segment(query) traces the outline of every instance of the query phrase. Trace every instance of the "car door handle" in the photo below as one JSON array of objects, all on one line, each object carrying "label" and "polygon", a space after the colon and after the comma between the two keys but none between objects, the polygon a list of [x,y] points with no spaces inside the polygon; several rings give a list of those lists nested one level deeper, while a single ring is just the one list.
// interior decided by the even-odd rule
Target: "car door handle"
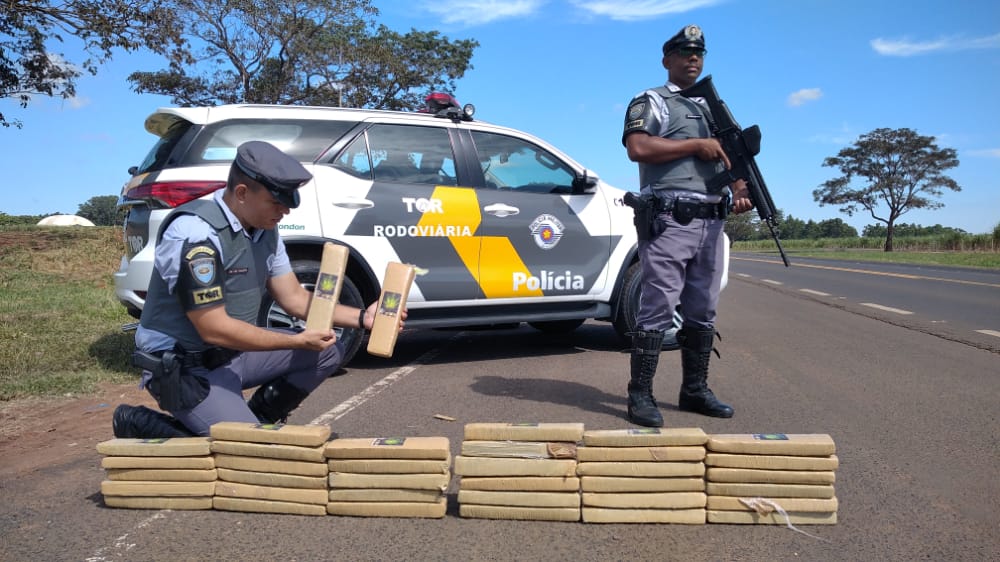
[{"label": "car door handle", "polygon": [[484,207],[484,211],[490,214],[501,218],[516,215],[520,212],[519,208],[506,205],[501,203],[493,204]]},{"label": "car door handle", "polygon": [[367,199],[359,198],[348,198],[335,201],[332,202],[333,205],[342,208],[352,210],[368,209],[374,206],[373,202]]}]

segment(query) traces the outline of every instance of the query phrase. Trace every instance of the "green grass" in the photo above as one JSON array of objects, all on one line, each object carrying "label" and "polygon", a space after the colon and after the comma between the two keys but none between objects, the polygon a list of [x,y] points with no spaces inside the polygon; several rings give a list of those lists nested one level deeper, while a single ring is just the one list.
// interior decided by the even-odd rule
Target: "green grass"
[{"label": "green grass", "polygon": [[[102,382],[123,383],[137,381],[138,370],[131,366],[130,357],[134,347],[133,334],[120,332],[121,324],[133,321],[114,296],[112,273],[117,270],[123,249],[120,229],[116,227],[55,227],[9,226],[0,228],[0,402],[30,396],[74,395],[92,392]],[[838,259],[1000,268],[1000,252],[904,251],[886,253],[876,249],[845,248],[842,240],[783,242],[791,258],[808,256]],[[765,253],[777,257],[773,241],[737,242],[733,250]]]},{"label": "green grass", "polygon": [[138,373],[129,363],[134,346],[132,334],[120,332],[121,325],[132,320],[114,296],[112,274],[117,268],[122,252],[120,229],[111,227],[12,227],[0,229],[0,401],[27,396],[81,394],[93,391],[100,382],[134,382]]},{"label": "green grass", "polygon": [[[1000,249],[985,235],[970,238],[978,248],[988,248],[975,251],[947,249],[955,241],[942,240],[938,237],[926,238],[900,238],[896,240],[893,252],[884,252],[882,248],[883,240],[861,238],[845,239],[783,240],[782,245],[790,260],[797,256],[856,261],[969,267],[995,269],[1000,268]],[[762,253],[778,257],[778,252],[772,239],[749,241],[738,241],[733,244],[732,251]]]}]

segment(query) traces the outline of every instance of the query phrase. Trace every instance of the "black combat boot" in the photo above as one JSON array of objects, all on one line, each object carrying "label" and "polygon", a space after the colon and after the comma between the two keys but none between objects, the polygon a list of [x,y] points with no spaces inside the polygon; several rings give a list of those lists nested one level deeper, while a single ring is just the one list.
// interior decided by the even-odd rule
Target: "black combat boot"
[{"label": "black combat boot", "polygon": [[113,416],[113,435],[118,438],[137,438],[150,439],[157,438],[190,437],[195,435],[176,419],[166,414],[158,412],[144,406],[133,406],[122,404],[115,409]]},{"label": "black combat boot", "polygon": [[261,423],[284,423],[289,413],[293,410],[307,397],[309,393],[291,384],[284,378],[279,378],[259,387],[247,403],[248,407]]},{"label": "black combat boot", "polygon": [[696,329],[684,326],[677,334],[680,347],[682,363],[682,383],[679,395],[678,406],[680,410],[699,413],[710,417],[729,418],[735,413],[732,407],[718,400],[707,384],[708,366],[713,347],[715,333],[714,329]]},{"label": "black combat boot", "polygon": [[664,422],[652,392],[652,382],[655,375],[664,335],[662,331],[637,331],[632,333],[631,370],[631,377],[628,387],[628,420],[635,424],[648,427],[663,427]]}]

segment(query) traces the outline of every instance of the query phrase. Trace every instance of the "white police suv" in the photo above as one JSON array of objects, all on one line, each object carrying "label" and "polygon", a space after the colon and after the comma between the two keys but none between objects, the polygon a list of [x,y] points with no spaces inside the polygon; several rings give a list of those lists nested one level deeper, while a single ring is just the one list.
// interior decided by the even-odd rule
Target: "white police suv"
[{"label": "white police suv", "polygon": [[[587,319],[607,320],[622,337],[633,328],[640,287],[632,210],[621,201],[625,191],[606,185],[596,174],[545,142],[526,133],[473,120],[471,105],[460,110],[452,98],[438,94],[430,96],[427,113],[290,106],[238,105],[192,108],[160,108],[146,119],[144,128],[159,139],[124,187],[118,204],[128,210],[124,227],[125,255],[115,276],[116,296],[138,318],[153,268],[153,247],[160,223],[172,208],[223,187],[237,146],[248,140],[265,140],[300,160],[315,178],[300,189],[301,204],[278,225],[298,278],[307,288],[316,281],[323,242],[330,241],[347,246],[351,253],[340,301],[360,308],[378,298],[387,262],[413,263],[419,271],[408,298],[408,328],[495,325],[525,322],[544,332],[572,331]],[[258,322],[268,326],[289,326],[298,323],[267,299]],[[363,334],[356,329],[337,330],[348,360],[358,350]]]}]

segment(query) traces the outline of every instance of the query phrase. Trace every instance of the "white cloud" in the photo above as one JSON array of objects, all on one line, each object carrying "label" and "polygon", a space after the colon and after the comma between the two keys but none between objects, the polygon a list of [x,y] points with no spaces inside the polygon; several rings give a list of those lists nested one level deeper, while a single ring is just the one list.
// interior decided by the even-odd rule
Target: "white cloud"
[{"label": "white cloud", "polygon": [[588,12],[593,15],[606,16],[613,20],[628,21],[647,19],[670,14],[678,14],[692,11],[696,9],[723,3],[727,0],[636,0],[629,2],[623,2],[619,0],[572,0],[575,6]]},{"label": "white cloud", "polygon": [[902,57],[920,55],[936,52],[950,52],[967,50],[1000,48],[1000,33],[995,35],[975,38],[964,38],[955,36],[938,38],[934,40],[918,42],[907,39],[890,39],[876,38],[870,42],[873,49],[879,54],[887,56],[898,56]]},{"label": "white cloud", "polygon": [[499,20],[533,15],[545,2],[545,0],[443,0],[435,2],[427,2],[423,5],[428,11],[440,15],[445,23],[454,23],[472,26],[486,24]]},{"label": "white cloud", "polygon": [[[431,0],[423,3],[424,9],[441,17],[444,23],[472,26],[488,24],[500,20],[534,16],[549,0]],[[724,3],[729,0],[635,0],[631,2],[623,2],[619,0],[568,0],[573,6],[592,16],[598,16],[620,21],[631,21],[648,19],[670,14],[679,14]]]},{"label": "white cloud", "polygon": [[79,97],[76,96],[65,99],[65,104],[68,105],[70,109],[80,109],[87,106],[91,104],[90,98],[84,97]]},{"label": "white cloud", "polygon": [[800,106],[808,102],[817,100],[822,97],[822,91],[818,88],[809,88],[805,89],[801,89],[789,95],[787,102],[789,106],[796,107]]},{"label": "white cloud", "polygon": [[972,150],[968,151],[968,154],[979,157],[996,158],[1000,158],[1000,148],[995,148],[993,149],[988,149]]}]

